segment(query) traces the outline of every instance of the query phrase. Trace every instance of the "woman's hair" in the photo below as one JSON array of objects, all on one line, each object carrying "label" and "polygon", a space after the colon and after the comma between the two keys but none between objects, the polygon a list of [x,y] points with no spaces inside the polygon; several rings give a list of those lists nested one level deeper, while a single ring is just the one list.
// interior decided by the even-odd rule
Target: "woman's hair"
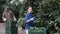
[{"label": "woman's hair", "polygon": [[31,5],[26,8],[29,9],[29,7],[33,7]]},{"label": "woman's hair", "polygon": [[6,7],[6,9],[10,10],[10,7],[6,6],[5,5],[4,10]]}]

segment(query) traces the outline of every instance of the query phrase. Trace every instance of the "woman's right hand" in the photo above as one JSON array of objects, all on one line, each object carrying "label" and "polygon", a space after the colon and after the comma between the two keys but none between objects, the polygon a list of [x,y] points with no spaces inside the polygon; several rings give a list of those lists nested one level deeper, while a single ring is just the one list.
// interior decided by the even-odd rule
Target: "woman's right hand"
[{"label": "woman's right hand", "polygon": [[6,21],[8,19],[4,18],[3,17],[3,21]]}]

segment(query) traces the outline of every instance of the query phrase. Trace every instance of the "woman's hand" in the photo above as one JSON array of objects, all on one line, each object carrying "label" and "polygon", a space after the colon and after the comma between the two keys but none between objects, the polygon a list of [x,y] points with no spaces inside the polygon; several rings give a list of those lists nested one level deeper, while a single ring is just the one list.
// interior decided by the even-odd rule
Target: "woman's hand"
[{"label": "woman's hand", "polygon": [[6,21],[8,19],[4,18],[3,17],[3,21]]},{"label": "woman's hand", "polygon": [[30,20],[27,20],[27,22],[30,22]]}]

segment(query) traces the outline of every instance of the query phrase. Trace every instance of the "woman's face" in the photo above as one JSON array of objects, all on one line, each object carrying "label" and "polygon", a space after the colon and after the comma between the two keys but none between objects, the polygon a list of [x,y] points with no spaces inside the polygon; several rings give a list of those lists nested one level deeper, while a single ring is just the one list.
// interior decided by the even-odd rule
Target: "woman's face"
[{"label": "woman's face", "polygon": [[6,8],[3,10],[8,11],[8,9]]},{"label": "woman's face", "polygon": [[33,9],[32,11],[32,7],[29,7],[28,10],[29,13],[32,13]]}]

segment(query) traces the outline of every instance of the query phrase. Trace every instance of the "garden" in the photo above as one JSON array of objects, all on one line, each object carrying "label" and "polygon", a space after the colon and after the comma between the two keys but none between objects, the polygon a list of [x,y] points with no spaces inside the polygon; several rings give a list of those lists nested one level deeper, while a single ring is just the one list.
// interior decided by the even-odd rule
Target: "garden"
[{"label": "garden", "polygon": [[[2,13],[5,5],[9,6],[11,8],[15,15],[17,19],[17,26],[22,27],[24,30],[25,26],[24,21],[23,21],[26,13],[27,7],[31,5],[33,8],[33,15],[35,16],[35,20],[33,24],[34,24],[33,28],[32,26],[31,29],[28,30],[34,30],[31,32],[40,32],[44,31],[44,33],[50,34],[54,34],[55,33],[60,34],[60,33],[56,33],[59,32],[60,32],[60,0],[22,0],[24,1],[18,0],[0,0],[0,14],[1,18],[0,16],[0,21],[2,21],[1,17],[2,19]],[[56,25],[57,30],[55,30],[55,23]]]}]

